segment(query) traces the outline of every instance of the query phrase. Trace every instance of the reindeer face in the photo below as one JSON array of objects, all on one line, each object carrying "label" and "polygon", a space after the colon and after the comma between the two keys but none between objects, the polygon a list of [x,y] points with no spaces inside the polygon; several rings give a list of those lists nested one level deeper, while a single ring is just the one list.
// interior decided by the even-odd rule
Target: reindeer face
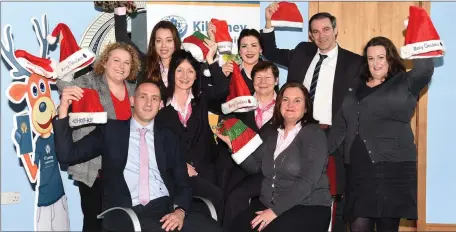
[{"label": "reindeer face", "polygon": [[33,125],[36,131],[41,134],[46,134],[52,131],[52,119],[56,113],[55,106],[50,94],[51,93],[49,81],[44,77],[37,74],[32,74],[28,82],[28,91],[27,95],[29,100],[29,106],[31,110],[31,117]]}]

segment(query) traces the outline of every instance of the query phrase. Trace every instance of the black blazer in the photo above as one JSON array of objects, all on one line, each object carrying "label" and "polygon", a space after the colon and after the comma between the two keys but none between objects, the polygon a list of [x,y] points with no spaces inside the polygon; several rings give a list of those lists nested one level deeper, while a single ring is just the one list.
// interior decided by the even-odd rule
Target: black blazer
[{"label": "black blazer", "polygon": [[[275,37],[275,31],[268,33],[261,33],[264,44],[263,54],[268,60],[288,68],[287,82],[293,81],[303,83],[306,73],[311,63],[319,48],[313,43],[309,42],[302,42],[297,45],[295,49],[279,49],[276,44]],[[336,69],[335,72],[332,101],[332,116],[334,117],[342,104],[342,100],[350,88],[355,88],[358,81],[358,77],[364,62],[363,57],[359,55],[344,49],[339,46]]]},{"label": "black blazer", "polygon": [[[180,148],[184,155],[186,162],[194,166],[200,174],[209,168],[209,164],[213,163],[216,157],[215,139],[209,124],[208,114],[211,105],[209,103],[219,98],[221,92],[225,92],[228,87],[228,79],[219,75],[212,75],[212,77],[202,77],[194,84],[201,84],[202,88],[198,95],[194,97],[191,102],[192,106],[192,113],[189,118],[187,123],[187,127],[183,126],[179,119],[177,111],[170,105],[167,106],[160,110],[156,118],[156,124],[159,129],[168,128],[178,136]],[[222,72],[217,68],[218,64],[215,63],[211,65],[211,72]]]},{"label": "black blazer", "polygon": [[[103,182],[103,190],[102,205],[103,211],[113,207],[132,207],[132,199],[123,174],[126,164],[128,156],[129,139],[130,131],[130,120],[109,120],[105,125],[99,126],[79,141],[73,143],[72,136],[73,129],[69,126],[69,119],[67,117],[63,119],[56,118],[52,121],[55,135],[55,144],[58,161],[63,164],[73,165],[87,161],[95,157],[100,154],[102,155]],[[158,130],[155,122],[154,131],[154,137],[155,153],[159,170],[162,178],[168,190],[173,203],[183,208],[188,212],[191,201],[191,190],[188,183],[188,176],[185,162],[180,152],[177,138],[167,129]],[[114,213],[107,215],[104,221],[110,221],[114,223],[120,219],[119,215]]]}]

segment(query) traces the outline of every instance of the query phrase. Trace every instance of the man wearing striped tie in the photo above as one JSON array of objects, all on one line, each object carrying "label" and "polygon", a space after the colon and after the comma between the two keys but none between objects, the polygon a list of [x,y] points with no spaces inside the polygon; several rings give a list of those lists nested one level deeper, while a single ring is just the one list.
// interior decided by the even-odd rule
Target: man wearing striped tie
[{"label": "man wearing striped tie", "polygon": [[[72,129],[69,125],[68,108],[72,101],[84,100],[82,89],[75,88],[63,91],[58,116],[53,120],[57,157],[60,163],[72,165],[89,160],[98,155],[102,155],[102,167],[104,171],[103,190],[103,211],[117,207],[132,209],[139,219],[141,231],[153,232],[158,231],[221,231],[219,224],[211,218],[197,213],[189,213],[192,196],[188,181],[188,175],[185,161],[179,150],[177,137],[168,130],[157,130],[154,124],[154,119],[160,108],[161,97],[159,88],[154,82],[146,81],[138,85],[135,91],[135,95],[130,99],[130,103],[133,108],[132,117],[128,120],[108,120],[106,124],[99,126],[88,135],[76,142],[72,142]],[[133,231],[133,225],[126,213],[118,210],[106,214],[103,220],[103,228],[107,231]]]},{"label": "man wearing striped tie", "polygon": [[[308,89],[313,105],[313,117],[320,122],[321,128],[327,132],[331,129],[332,120],[339,111],[343,98],[350,90],[356,86],[361,68],[364,63],[362,56],[341,48],[336,41],[338,31],[335,16],[325,12],[318,13],[312,16],[309,21],[309,36],[313,42],[301,42],[293,49],[280,49],[276,46],[274,29],[271,18],[273,14],[277,12],[280,7],[278,3],[272,3],[266,9],[265,15],[266,19],[266,25],[261,34],[264,44],[263,55],[269,60],[288,68],[288,72],[287,83],[292,81],[302,83]],[[342,157],[336,154],[331,154],[328,169],[328,174],[331,184],[331,194],[334,196],[335,202],[338,206],[335,211],[338,214],[333,218],[332,225],[332,231],[345,231],[345,224],[342,220],[342,202],[345,184],[345,175]],[[280,15],[287,16],[286,12]],[[287,19],[274,19],[282,21]]]}]

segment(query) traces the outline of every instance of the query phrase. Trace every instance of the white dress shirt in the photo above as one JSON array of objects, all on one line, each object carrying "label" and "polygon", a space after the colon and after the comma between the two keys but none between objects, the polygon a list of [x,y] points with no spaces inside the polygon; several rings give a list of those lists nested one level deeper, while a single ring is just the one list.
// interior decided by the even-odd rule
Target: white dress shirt
[{"label": "white dress shirt", "polygon": [[[328,57],[324,59],[320,68],[319,79],[318,77],[317,86],[315,92],[313,114],[314,118],[319,121],[320,124],[332,125],[332,105],[333,87],[336,67],[337,63],[338,49],[338,44],[337,46],[327,53]],[[303,84],[309,91],[312,80],[313,74],[317,63],[320,57],[319,54],[322,54],[319,48],[308,69]],[[261,31],[264,33],[269,33],[274,31],[274,27],[267,29],[265,28]]]},{"label": "white dress shirt", "polygon": [[[325,59],[324,59],[321,65],[319,75],[315,92],[313,114],[314,118],[319,121],[320,124],[332,125],[332,107],[333,87],[336,67],[337,63],[338,49],[338,44],[337,46],[328,52],[329,53],[323,54],[329,56]],[[309,91],[311,86],[313,74],[317,63],[320,57],[321,52],[319,48],[318,51],[314,57],[309,67],[305,76],[304,85]]]},{"label": "white dress shirt", "polygon": [[145,127],[141,125],[133,118],[130,119],[130,135],[127,161],[124,172],[124,177],[125,179],[132,198],[132,205],[134,206],[140,204],[139,199],[139,180],[140,158],[140,132],[136,129],[146,128],[150,130],[146,134],[146,142],[148,147],[149,161],[149,187],[150,201],[164,196],[169,196],[169,193],[161,177],[156,160],[154,142],[154,132],[153,134],[154,121],[150,122],[150,124]]},{"label": "white dress shirt", "polygon": [[275,151],[274,152],[274,161],[278,156],[278,155],[284,151],[291,143],[297,135],[301,129],[302,127],[301,122],[298,122],[291,131],[290,130],[288,134],[285,138],[285,129],[280,129],[282,128],[277,129],[278,131],[278,137]]}]

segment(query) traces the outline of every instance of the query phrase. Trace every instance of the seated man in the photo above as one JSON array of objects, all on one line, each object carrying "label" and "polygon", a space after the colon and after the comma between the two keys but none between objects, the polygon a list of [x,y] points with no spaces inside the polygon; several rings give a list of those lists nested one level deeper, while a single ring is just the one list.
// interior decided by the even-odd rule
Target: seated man
[{"label": "seated man", "polygon": [[[126,121],[118,120],[110,120],[104,125],[100,126],[82,139],[76,142],[72,142],[72,129],[69,125],[68,109],[71,102],[81,99],[84,90],[77,88],[67,89],[62,94],[58,117],[53,120],[57,157],[60,163],[71,165],[87,161],[102,154],[103,184],[103,210],[118,207],[132,208],[139,218],[142,231],[171,231],[175,230],[188,231],[221,231],[220,227],[217,222],[207,217],[197,214],[187,214],[192,199],[188,179],[186,164],[179,150],[178,141],[174,134],[167,130],[157,130],[154,124],[154,119],[159,109],[161,98],[160,91],[156,84],[149,82],[144,82],[137,86],[134,97],[129,100],[134,107],[132,119]],[[127,215],[121,211],[114,211],[107,214],[103,220],[104,229],[110,231],[133,231],[133,225]]]}]

